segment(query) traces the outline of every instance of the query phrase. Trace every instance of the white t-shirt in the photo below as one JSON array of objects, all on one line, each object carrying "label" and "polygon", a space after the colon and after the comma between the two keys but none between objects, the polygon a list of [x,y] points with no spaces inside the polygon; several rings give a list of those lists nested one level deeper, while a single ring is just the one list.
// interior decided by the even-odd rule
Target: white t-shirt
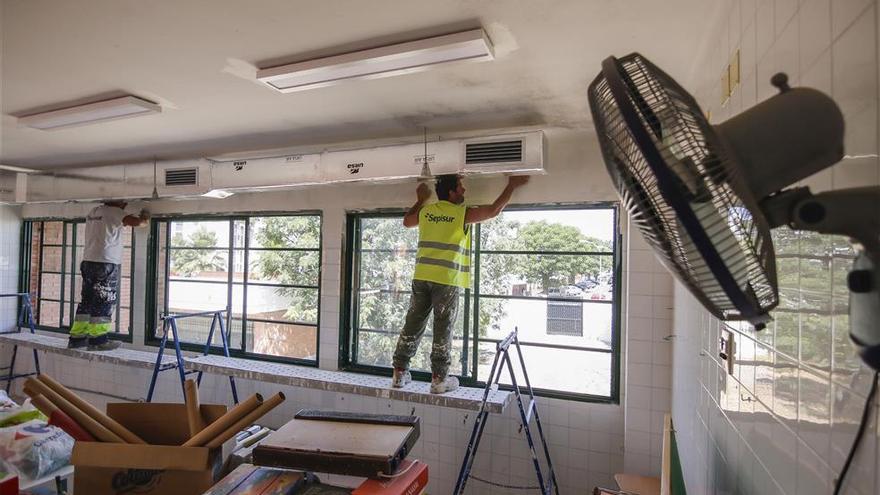
[{"label": "white t-shirt", "polygon": [[93,209],[87,216],[85,230],[85,244],[83,256],[83,261],[122,264],[122,244],[121,235],[123,224],[123,218],[128,214],[121,208],[102,205]]}]

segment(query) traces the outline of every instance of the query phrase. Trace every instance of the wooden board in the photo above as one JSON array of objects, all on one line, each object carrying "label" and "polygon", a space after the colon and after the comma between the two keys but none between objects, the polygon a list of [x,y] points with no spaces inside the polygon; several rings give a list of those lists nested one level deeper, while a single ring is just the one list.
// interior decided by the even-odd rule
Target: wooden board
[{"label": "wooden board", "polygon": [[660,479],[655,477],[649,477],[631,474],[615,474],[614,478],[618,485],[621,491],[638,495],[660,495]]},{"label": "wooden board", "polygon": [[342,454],[358,456],[388,457],[394,455],[403,444],[413,429],[407,426],[330,422],[293,419],[262,442],[261,447],[314,452],[321,452],[327,454]]},{"label": "wooden board", "polygon": [[419,435],[418,418],[412,418],[411,424],[401,424],[400,418],[392,419],[377,415],[362,415],[347,422],[339,416],[320,420],[313,413],[308,419],[295,418],[267,437],[253,452],[254,463],[259,465],[358,476],[374,477],[380,472],[392,474],[412,448]]}]

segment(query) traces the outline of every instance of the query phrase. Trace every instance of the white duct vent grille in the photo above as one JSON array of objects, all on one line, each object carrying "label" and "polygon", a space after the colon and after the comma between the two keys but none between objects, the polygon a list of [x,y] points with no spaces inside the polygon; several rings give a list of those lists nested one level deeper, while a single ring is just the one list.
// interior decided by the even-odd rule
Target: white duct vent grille
[{"label": "white duct vent grille", "polygon": [[198,184],[198,168],[183,168],[179,169],[165,169],[165,186],[192,186]]},{"label": "white duct vent grille", "polygon": [[508,141],[467,143],[466,149],[465,164],[471,164],[495,163],[508,162],[519,162],[523,161],[523,140],[512,140]]}]

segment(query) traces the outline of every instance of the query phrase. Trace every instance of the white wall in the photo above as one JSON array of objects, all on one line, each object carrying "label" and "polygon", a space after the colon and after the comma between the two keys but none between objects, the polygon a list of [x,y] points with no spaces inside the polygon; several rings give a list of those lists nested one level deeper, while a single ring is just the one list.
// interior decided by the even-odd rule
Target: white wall
[{"label": "white wall", "polygon": [[[624,468],[624,444],[627,448],[626,468],[646,474],[659,472],[659,419],[669,407],[670,348],[661,338],[669,333],[671,283],[642,243],[624,258],[624,286],[638,282],[637,295],[624,299],[623,348],[639,349],[633,360],[623,359],[621,406],[546,399],[539,402],[562,493],[581,493],[595,485],[614,486],[611,476]],[[377,185],[363,184],[338,185],[283,192],[237,195],[224,200],[175,201],[152,202],[147,205],[155,214],[319,210],[323,213],[323,251],[320,344],[320,368],[336,370],[338,361],[340,297],[346,211],[409,206],[414,200],[414,183]],[[314,390],[284,389],[291,400],[271,416],[268,423],[277,426],[302,406],[372,412],[391,411],[422,416],[425,428],[415,456],[429,463],[432,491],[451,492],[474,417],[474,412],[432,407]],[[584,132],[549,130],[548,135],[547,176],[536,177],[514,195],[513,203],[541,203],[607,201],[616,198],[593,136]],[[517,432],[517,410],[512,407],[503,416],[492,416],[475,469],[475,475],[508,483],[533,484],[534,478],[524,437]],[[46,355],[44,367],[50,374],[61,376],[68,385],[134,399],[145,396],[149,372]],[[154,352],[155,348],[143,347],[146,252],[145,229],[137,234],[134,297],[134,346]],[[92,205],[83,204],[28,205],[23,208],[24,217],[82,217]],[[490,202],[504,186],[503,178],[465,180],[469,205]],[[156,401],[181,401],[179,387],[171,373],[164,373],[159,383]],[[208,400],[231,403],[227,382],[209,377],[202,389]],[[242,395],[254,390],[273,394],[278,386],[243,381]],[[473,483],[468,493],[490,493],[485,485]],[[108,400],[107,396],[88,395],[96,404]],[[625,308],[629,305],[635,308],[631,318]],[[628,337],[627,324],[633,325],[634,333]],[[141,205],[131,205],[133,212]]]},{"label": "white wall", "polygon": [[657,476],[660,472],[664,417],[670,411],[672,378],[672,351],[669,337],[672,333],[672,277],[660,263],[641,235],[634,231],[627,238],[626,260],[627,272],[627,283],[624,297],[627,310],[626,315],[625,384],[625,441],[624,464],[626,472]]},{"label": "white wall", "polygon": [[[728,327],[709,315],[684,288],[676,284],[674,319],[673,415],[689,493],[828,494],[850,447],[870,382],[870,373],[858,360],[848,341],[846,315],[826,312],[846,304],[845,274],[849,261],[831,253],[845,241],[840,238],[804,237],[794,246],[776,246],[789,256],[780,259],[779,274],[786,295],[772,325],[758,333],[739,325]],[[878,144],[878,6],[875,0],[734,0],[715,27],[716,36],[707,57],[698,63],[697,97],[717,123],[774,94],[768,78],[777,71],[787,71],[791,84],[815,87],[835,97],[846,118],[846,153],[852,157],[804,182],[816,191],[879,184]],[[875,409],[868,434],[852,468],[846,493],[875,494],[880,486],[880,437]],[[734,50],[741,49],[742,84],[724,107],[720,102],[720,73]],[[730,376],[718,356],[718,335],[727,328],[733,331],[738,343],[740,363]],[[802,282],[818,278],[828,282],[806,290]]]},{"label": "white wall", "polygon": [[[0,294],[14,293],[18,291],[18,274],[20,233],[21,225],[21,212],[19,207],[0,205]],[[0,332],[14,330],[16,319],[17,298],[0,298]]]}]

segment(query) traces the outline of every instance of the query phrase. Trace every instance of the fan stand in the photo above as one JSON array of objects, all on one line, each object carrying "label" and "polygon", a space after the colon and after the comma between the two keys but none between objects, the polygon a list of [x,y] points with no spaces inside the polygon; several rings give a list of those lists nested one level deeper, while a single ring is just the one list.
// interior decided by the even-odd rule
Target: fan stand
[{"label": "fan stand", "polygon": [[848,236],[858,244],[856,257],[847,278],[847,282],[850,293],[850,337],[857,346],[862,359],[875,370],[880,370],[880,278],[880,187],[869,187],[845,189],[821,193],[814,195],[805,186],[781,191],[768,197],[761,201],[761,207],[772,229],[786,224],[793,229],[828,234]]}]

